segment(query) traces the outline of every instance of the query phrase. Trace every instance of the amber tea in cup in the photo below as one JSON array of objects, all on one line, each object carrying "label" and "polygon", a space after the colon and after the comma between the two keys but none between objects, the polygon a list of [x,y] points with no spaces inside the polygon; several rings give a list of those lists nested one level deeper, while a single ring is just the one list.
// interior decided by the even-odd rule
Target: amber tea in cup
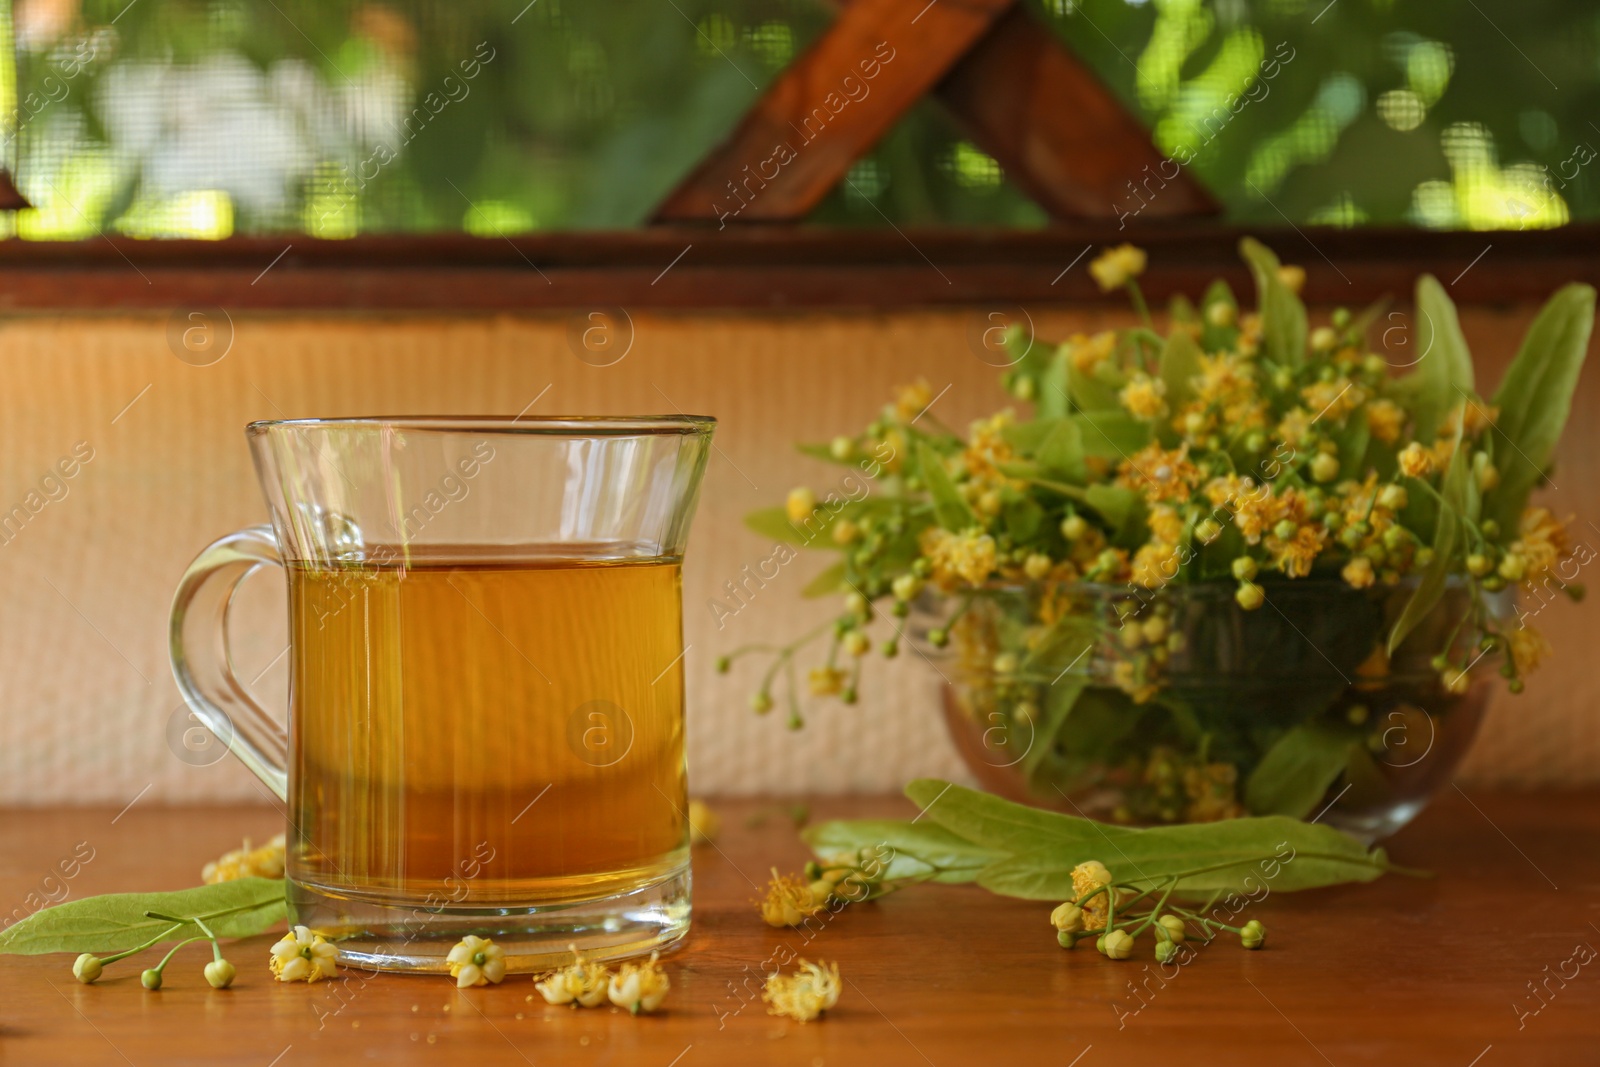
[{"label": "amber tea in cup", "polygon": [[[174,670],[193,710],[286,801],[291,919],[340,938],[344,959],[386,970],[442,970],[447,949],[466,932],[493,937],[507,950],[510,970],[544,970],[580,947],[599,959],[629,955],[672,944],[688,930],[689,894],[684,746],[681,555],[713,424],[706,418],[576,420],[411,419],[317,420],[252,424],[249,435],[273,522],[217,541],[189,568],[173,608]],[[287,731],[262,712],[228,668],[222,625],[230,592],[246,572],[265,563],[280,563],[288,577],[291,680]]]}]

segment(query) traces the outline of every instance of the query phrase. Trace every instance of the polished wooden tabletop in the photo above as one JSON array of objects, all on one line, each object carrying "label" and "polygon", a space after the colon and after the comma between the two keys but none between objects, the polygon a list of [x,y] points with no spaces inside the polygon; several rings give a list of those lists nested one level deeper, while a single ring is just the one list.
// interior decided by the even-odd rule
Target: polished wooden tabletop
[{"label": "polished wooden tabletop", "polygon": [[[763,1064],[940,1067],[995,1064],[1094,1067],[1165,1063],[1248,1065],[1438,1064],[1453,1067],[1600,1063],[1600,868],[1600,794],[1507,795],[1452,789],[1389,845],[1394,860],[1436,872],[1427,881],[1390,876],[1370,885],[1270,896],[1250,909],[1269,928],[1267,947],[1255,953],[1218,941],[1168,978],[1147,958],[1114,963],[1086,948],[1062,951],[1047,923],[1049,905],[998,899],[972,887],[915,886],[879,903],[848,908],[813,935],[765,927],[752,906],[770,866],[797,870],[806,854],[782,805],[745,801],[718,805],[725,826],[716,846],[695,849],[696,913],[689,943],[667,961],[673,989],[661,1015],[635,1018],[614,1009],[578,1010],[545,1006],[527,977],[462,992],[444,977],[390,976],[285,986],[269,979],[266,934],[226,948],[240,970],[233,989],[212,991],[200,977],[206,946],[185,948],[158,993],[140,988],[137,967],[120,966],[91,988],[73,981],[67,956],[0,957],[0,1061],[7,1064],[297,1067],[304,1064],[634,1064],[656,1067]],[[279,828],[273,811],[253,808],[157,808],[142,802],[125,811],[8,809],[0,813],[0,906],[21,915],[45,898],[191,885],[201,864],[249,835],[260,841]],[[823,1020],[804,1025],[768,1015],[755,995],[767,961],[791,955],[840,963],[844,996]],[[812,816],[912,814],[909,803],[889,798],[841,798],[813,804]],[[57,864],[76,855],[91,857],[63,882]]]}]

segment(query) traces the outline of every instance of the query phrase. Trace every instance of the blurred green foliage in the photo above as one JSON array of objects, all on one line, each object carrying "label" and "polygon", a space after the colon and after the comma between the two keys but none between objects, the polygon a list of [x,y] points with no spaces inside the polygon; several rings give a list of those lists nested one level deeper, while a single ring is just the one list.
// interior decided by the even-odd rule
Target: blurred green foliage
[{"label": "blurred green foliage", "polygon": [[[0,0],[9,49],[0,50],[0,101],[6,160],[37,210],[19,213],[7,228],[32,239],[73,239],[108,231],[159,237],[302,231],[333,238],[369,232],[462,231],[489,236],[546,229],[635,227],[833,17],[818,0],[503,0],[208,0]],[[1445,228],[1520,228],[1600,215],[1600,190],[1591,165],[1600,136],[1600,9],[1579,0],[1476,0],[1466,6],[1370,0],[1030,0],[1042,23],[1087,61],[1149,127],[1158,146],[1218,194],[1233,218],[1245,223],[1402,223]],[[1043,225],[1046,218],[932,100],[917,104],[814,213],[811,221],[839,225]],[[1118,209],[1135,215],[1141,203],[1131,190]]]}]

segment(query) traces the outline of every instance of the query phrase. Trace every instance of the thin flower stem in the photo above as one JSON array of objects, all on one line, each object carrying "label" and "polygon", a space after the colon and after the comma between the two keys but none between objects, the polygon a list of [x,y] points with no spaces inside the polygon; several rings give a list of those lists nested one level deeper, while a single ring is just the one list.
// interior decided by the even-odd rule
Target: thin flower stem
[{"label": "thin flower stem", "polygon": [[1147,304],[1140,288],[1135,280],[1130,278],[1125,284],[1135,309],[1139,315],[1146,329],[1154,333],[1155,327]]},{"label": "thin flower stem", "polygon": [[159,972],[163,971],[165,967],[176,953],[180,949],[193,942],[208,939],[205,935],[198,935],[180,942],[171,949],[153,969]]},{"label": "thin flower stem", "polygon": [[144,951],[163,941],[167,940],[176,931],[182,927],[183,922],[179,921],[175,924],[142,945],[102,959],[102,964],[110,964]]},{"label": "thin flower stem", "polygon": [[1177,885],[1177,879],[1169,881],[1160,899],[1154,907],[1145,918],[1144,922],[1135,930],[1131,934],[1136,937],[1150,927],[1167,904],[1168,899]]},{"label": "thin flower stem", "polygon": [[215,961],[222,962],[223,958],[218,940],[215,934],[205,922],[199,917],[195,917],[194,922],[208,938],[209,936],[212,945]]}]

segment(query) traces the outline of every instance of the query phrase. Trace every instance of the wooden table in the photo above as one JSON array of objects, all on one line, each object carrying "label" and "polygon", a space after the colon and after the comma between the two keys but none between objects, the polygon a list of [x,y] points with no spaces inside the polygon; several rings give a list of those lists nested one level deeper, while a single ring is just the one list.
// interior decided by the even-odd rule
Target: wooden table
[{"label": "wooden table", "polygon": [[[972,887],[917,886],[880,903],[847,909],[811,939],[762,925],[751,904],[770,866],[797,870],[806,855],[781,807],[748,802],[719,805],[725,827],[717,847],[695,850],[696,919],[688,946],[668,961],[673,987],[664,1014],[636,1019],[618,1011],[547,1007],[525,977],[460,993],[445,977],[383,977],[287,987],[269,980],[266,935],[227,948],[241,972],[232,990],[212,991],[199,976],[207,946],[185,948],[160,992],[146,992],[125,964],[92,988],[74,982],[68,956],[0,957],[0,1062],[7,1064],[210,1065],[289,1067],[315,1063],[523,1064],[760,1065],[1130,1067],[1141,1064],[1392,1064],[1464,1067],[1600,1063],[1600,958],[1572,972],[1600,941],[1600,795],[1471,795],[1452,789],[1390,845],[1395,860],[1438,872],[1431,881],[1387,877],[1371,885],[1269,897],[1250,911],[1269,927],[1268,947],[1256,953],[1220,941],[1165,981],[1145,953],[1122,963],[1056,946],[1046,905],[998,899]],[[159,809],[137,804],[130,810],[8,810],[0,814],[0,907],[26,909],[29,895],[63,890],[47,877],[62,857],[94,851],[65,889],[71,896],[191,885],[201,864],[248,834],[260,841],[278,828],[266,809]],[[768,1016],[755,996],[764,962],[785,947],[801,957],[838,961],[847,984],[836,1010],[806,1026]],[[912,813],[903,800],[874,798],[818,802],[813,816]]]}]

